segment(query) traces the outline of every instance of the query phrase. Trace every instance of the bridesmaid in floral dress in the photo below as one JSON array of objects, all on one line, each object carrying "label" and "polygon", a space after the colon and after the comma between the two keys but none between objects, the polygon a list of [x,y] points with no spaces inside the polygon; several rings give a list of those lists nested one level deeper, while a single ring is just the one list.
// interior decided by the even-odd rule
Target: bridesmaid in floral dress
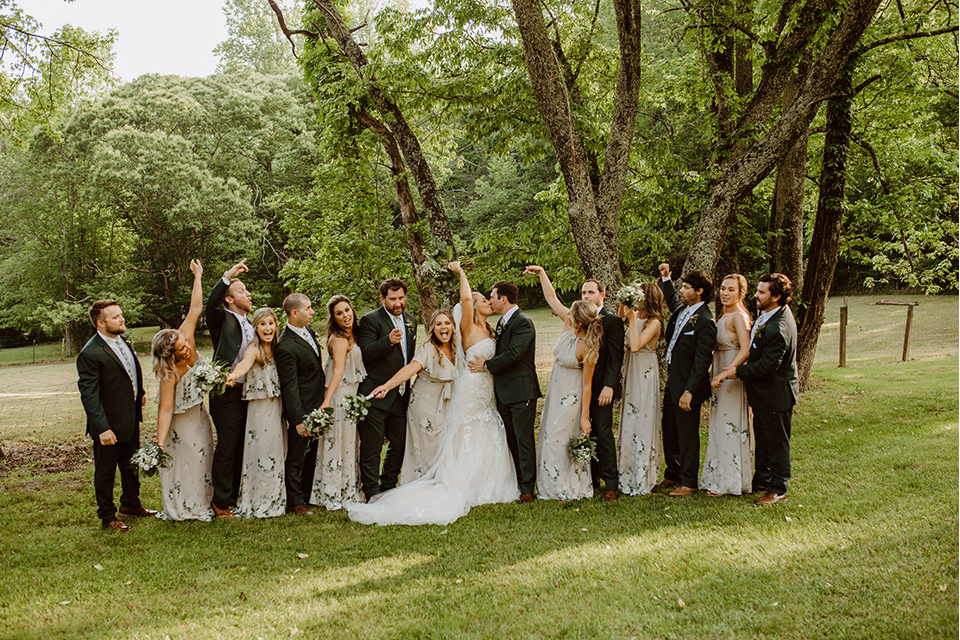
[{"label": "bridesmaid in floral dress", "polygon": [[643,495],[649,493],[658,481],[661,463],[660,425],[661,421],[659,365],[656,350],[663,331],[664,296],[655,283],[644,283],[639,286],[645,295],[636,310],[621,305],[621,315],[626,321],[628,343],[630,352],[626,364],[618,443],[618,460],[620,476],[620,490],[627,495]]},{"label": "bridesmaid in floral dress", "polygon": [[155,334],[152,342],[153,370],[160,382],[158,397],[159,404],[157,442],[172,458],[170,465],[159,470],[163,507],[158,517],[169,520],[210,520],[213,515],[211,505],[213,490],[211,477],[213,446],[212,423],[203,402],[206,392],[199,386],[195,371],[197,363],[202,360],[197,353],[194,334],[203,306],[201,277],[202,267],[199,261],[191,260],[190,267],[194,277],[189,311],[179,329],[164,329]]},{"label": "bridesmaid in floral dress", "polygon": [[547,389],[540,421],[537,454],[537,496],[544,499],[569,500],[592,497],[593,489],[590,465],[580,466],[571,459],[568,449],[571,439],[590,433],[589,408],[593,374],[603,336],[602,322],[594,304],[578,299],[568,310],[559,299],[544,269],[538,265],[526,266],[524,273],[538,275],[545,298],[551,308],[564,324],[554,350],[555,359]]},{"label": "bridesmaid in floral dress", "polygon": [[390,390],[408,380],[416,373],[418,377],[412,388],[407,414],[407,430],[400,484],[406,484],[423,476],[437,460],[447,423],[447,408],[452,395],[452,385],[456,372],[456,359],[454,351],[456,336],[455,321],[450,311],[440,309],[432,317],[427,330],[429,337],[418,350],[413,360],[382,385],[373,390],[373,395],[382,398]]},{"label": "bridesmaid in floral dress", "polygon": [[358,458],[359,453],[357,427],[356,422],[347,420],[343,401],[349,396],[356,395],[360,383],[366,376],[361,350],[355,339],[358,328],[357,316],[348,298],[342,295],[333,295],[327,303],[326,347],[329,355],[326,366],[325,377],[328,385],[320,408],[333,407],[335,424],[318,444],[318,451],[312,491],[312,502],[330,510],[342,509],[347,502],[363,502],[360,488]]},{"label": "bridesmaid in floral dress", "polygon": [[284,467],[286,443],[286,427],[283,419],[279,379],[274,358],[274,351],[278,337],[278,319],[273,309],[267,307],[256,310],[252,318],[255,334],[242,359],[228,376],[227,384],[231,386],[243,378],[243,400],[248,401],[247,416],[238,503],[234,513],[241,517],[266,518],[283,515],[286,507],[284,477]]},{"label": "bridesmaid in floral dress", "polygon": [[742,380],[728,378],[734,375],[737,367],[749,357],[751,321],[743,303],[748,290],[746,280],[742,275],[735,274],[724,277],[718,292],[724,309],[717,321],[717,342],[714,354],[712,388],[708,441],[699,487],[714,496],[723,494],[740,495],[752,492],[752,457],[753,439],[751,414]]}]

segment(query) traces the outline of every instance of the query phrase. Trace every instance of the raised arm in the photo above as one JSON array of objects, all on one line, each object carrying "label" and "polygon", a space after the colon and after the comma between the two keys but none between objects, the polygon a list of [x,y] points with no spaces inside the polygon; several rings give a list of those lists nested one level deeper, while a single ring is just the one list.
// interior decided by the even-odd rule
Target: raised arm
[{"label": "raised arm", "polygon": [[671,278],[671,271],[668,263],[660,263],[659,268],[661,279],[657,282],[664,296],[667,305],[671,313],[674,313],[684,306],[677,296],[675,286]]},{"label": "raised arm", "polygon": [[525,268],[523,274],[533,274],[538,276],[540,281],[541,287],[546,301],[555,314],[566,323],[569,323],[569,309],[560,301],[552,284],[544,269],[536,265],[530,265]]},{"label": "raised arm", "polygon": [[180,330],[184,335],[194,354],[196,354],[195,333],[197,323],[204,308],[204,303],[202,295],[202,277],[203,269],[199,260],[191,260],[190,265],[190,269],[194,275],[194,279],[192,287],[190,306],[186,317],[180,326]]},{"label": "raised arm", "polygon": [[371,392],[373,396],[380,398],[384,398],[389,391],[410,379],[424,367],[418,360],[413,360],[402,368],[385,383],[377,387]]},{"label": "raised arm", "polygon": [[472,291],[469,282],[460,262],[456,261],[448,263],[448,268],[459,276],[460,300],[462,311],[459,330],[460,330],[461,342],[465,350],[473,344],[474,325],[473,322],[473,304]]},{"label": "raised arm", "polygon": [[255,344],[251,343],[245,351],[242,359],[233,370],[227,375],[226,386],[233,386],[238,379],[248,373],[256,361],[259,349]]}]

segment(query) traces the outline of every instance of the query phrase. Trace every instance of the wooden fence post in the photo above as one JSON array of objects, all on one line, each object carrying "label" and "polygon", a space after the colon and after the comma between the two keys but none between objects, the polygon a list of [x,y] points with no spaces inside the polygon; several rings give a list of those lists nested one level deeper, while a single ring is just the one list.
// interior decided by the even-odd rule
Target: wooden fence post
[{"label": "wooden fence post", "polygon": [[846,332],[848,317],[848,309],[847,298],[845,295],[840,311],[839,363],[838,367],[842,368],[845,367],[846,355]]},{"label": "wooden fence post", "polygon": [[902,361],[906,362],[908,358],[910,335],[913,317],[913,307],[920,304],[917,302],[899,302],[883,300],[873,303],[876,305],[887,305],[908,306],[902,355]]}]

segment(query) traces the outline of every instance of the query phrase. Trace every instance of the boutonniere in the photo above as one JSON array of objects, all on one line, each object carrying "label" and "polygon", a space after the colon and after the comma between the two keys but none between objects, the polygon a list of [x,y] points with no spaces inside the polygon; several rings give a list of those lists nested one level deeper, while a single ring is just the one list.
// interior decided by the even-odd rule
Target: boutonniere
[{"label": "boutonniere", "polygon": [[695,327],[700,317],[699,314],[694,313],[689,319],[686,324],[688,324],[692,327]]},{"label": "boutonniere", "polygon": [[404,322],[407,332],[412,334],[415,330],[415,326],[413,321],[405,318]]},{"label": "boutonniere", "polygon": [[759,325],[755,333],[754,338],[756,340],[760,340],[766,327],[767,322],[763,322],[765,323]]}]

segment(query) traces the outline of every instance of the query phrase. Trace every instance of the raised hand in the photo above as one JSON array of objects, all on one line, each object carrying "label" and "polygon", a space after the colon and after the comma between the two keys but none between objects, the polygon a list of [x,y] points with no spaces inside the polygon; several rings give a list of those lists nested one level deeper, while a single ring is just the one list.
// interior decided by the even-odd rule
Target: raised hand
[{"label": "raised hand", "polygon": [[671,272],[670,267],[668,263],[661,263],[658,268],[662,278],[667,278],[671,277]]},{"label": "raised hand", "polygon": [[197,277],[202,276],[203,268],[200,261],[195,259],[190,261],[190,269],[193,274]]},{"label": "raised hand", "polygon": [[462,275],[464,272],[460,261],[453,261],[448,263],[447,268],[457,274]]},{"label": "raised hand", "polygon": [[534,275],[538,275],[544,272],[544,268],[540,266],[536,265],[529,265],[525,267],[522,275],[532,274]]},{"label": "raised hand", "polygon": [[237,277],[242,273],[246,272],[250,269],[245,265],[246,259],[244,259],[239,262],[226,271],[224,275],[229,279]]}]

